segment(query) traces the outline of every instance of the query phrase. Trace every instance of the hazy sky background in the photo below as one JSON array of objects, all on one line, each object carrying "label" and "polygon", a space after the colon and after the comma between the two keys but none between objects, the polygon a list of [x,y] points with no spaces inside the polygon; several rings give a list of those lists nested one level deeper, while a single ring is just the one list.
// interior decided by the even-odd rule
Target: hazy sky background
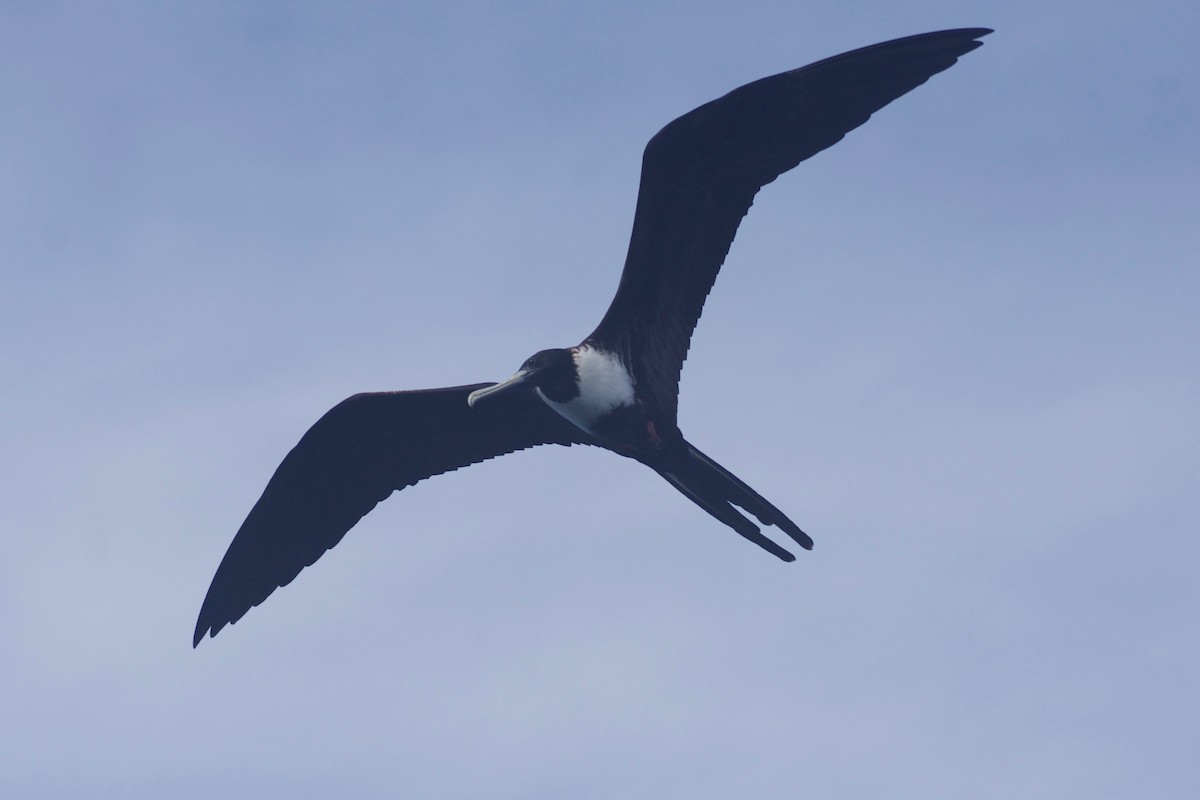
[{"label": "hazy sky background", "polygon": [[[0,492],[0,794],[6,797],[819,798],[1199,797],[1200,427],[1200,7],[1193,2],[1086,2],[329,3],[9,3],[0,4]],[[984,46],[760,194],[710,299],[683,376],[681,422],[686,434],[813,534],[817,549],[787,566],[733,534],[641,466],[595,449],[540,448],[440,478],[392,497],[296,582],[194,652],[189,641],[203,594],[229,541],[283,455],[327,408],[354,391],[437,386],[503,378],[538,348],[576,344],[597,322],[618,282],[645,140],[671,119],[745,82],[877,41],[941,28],[994,26]]]}]

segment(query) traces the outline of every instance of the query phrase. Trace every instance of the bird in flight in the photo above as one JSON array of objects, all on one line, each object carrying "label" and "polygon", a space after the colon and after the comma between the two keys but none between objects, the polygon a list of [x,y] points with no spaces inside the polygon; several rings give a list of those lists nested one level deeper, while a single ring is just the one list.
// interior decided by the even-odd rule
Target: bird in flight
[{"label": "bird in flight", "polygon": [[336,405],[312,426],[279,466],[233,540],[217,570],[199,613],[192,646],[238,620],[330,549],[381,500],[424,479],[514,451],[545,444],[598,446],[643,463],[721,523],[786,562],[795,557],[761,532],[759,525],[778,527],[801,547],[811,549],[812,539],[781,511],[686,440],[677,424],[677,387],[692,333],[740,224],[760,187],[838,141],[880,109],[977,48],[989,29],[971,28],[921,34],[862,48],[747,84],[676,119],[655,135],[645,148],[630,245],[616,295],[596,329],[575,347],[542,350],[529,358],[506,381],[435,389],[357,394]]}]

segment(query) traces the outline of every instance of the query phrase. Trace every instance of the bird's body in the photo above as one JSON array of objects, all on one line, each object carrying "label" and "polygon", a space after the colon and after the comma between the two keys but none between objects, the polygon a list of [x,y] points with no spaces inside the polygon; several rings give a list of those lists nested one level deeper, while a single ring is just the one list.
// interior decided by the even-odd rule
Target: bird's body
[{"label": "bird's body", "polygon": [[583,344],[565,351],[570,358],[574,376],[573,385],[558,393],[552,388],[535,390],[539,396],[559,414],[583,430],[593,435],[604,436],[614,421],[636,412],[638,405],[633,377],[618,355]]},{"label": "bird's body", "polygon": [[[535,393],[555,412],[611,450],[633,457],[652,458],[661,441],[656,431],[660,423],[644,392],[639,393],[636,380],[619,355],[585,343],[568,349],[543,351],[533,358],[546,361],[556,372],[556,378],[534,388]],[[502,383],[473,393],[469,403],[503,388]]]},{"label": "bird's body", "polygon": [[645,464],[714,517],[784,561],[795,557],[766,536],[738,507],[764,525],[778,527],[804,548],[813,541],[779,510],[685,439],[677,424],[678,383],[691,335],[741,220],[761,186],[839,140],[878,110],[979,46],[986,29],[965,29],[924,34],[871,46],[748,84],[671,122],[646,147],[631,242],[618,291],[597,329],[577,346],[539,351],[505,382],[427,390],[354,395],[332,409],[311,428],[280,465],[231,544],[213,580],[198,619],[193,643],[235,621],[335,545],[364,514],[387,496],[420,480],[509,452],[543,444],[599,446]]}]

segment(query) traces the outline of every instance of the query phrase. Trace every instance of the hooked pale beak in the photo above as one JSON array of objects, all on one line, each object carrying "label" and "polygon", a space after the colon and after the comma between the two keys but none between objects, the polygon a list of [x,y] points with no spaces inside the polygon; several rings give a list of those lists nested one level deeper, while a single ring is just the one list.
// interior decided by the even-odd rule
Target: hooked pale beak
[{"label": "hooked pale beak", "polygon": [[510,378],[502,382],[476,390],[469,395],[467,399],[468,405],[472,407],[481,399],[491,395],[498,394],[525,385],[533,375],[532,371],[522,369]]}]

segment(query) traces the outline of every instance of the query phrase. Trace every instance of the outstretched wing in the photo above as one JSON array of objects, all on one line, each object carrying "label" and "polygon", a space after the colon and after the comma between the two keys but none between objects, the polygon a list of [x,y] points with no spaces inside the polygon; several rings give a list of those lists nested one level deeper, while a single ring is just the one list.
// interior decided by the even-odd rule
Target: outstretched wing
[{"label": "outstretched wing", "polygon": [[340,403],[323,416],[284,459],[239,530],[219,566],[200,611],[193,643],[237,620],[337,544],[355,523],[393,492],[432,476],[535,445],[590,443],[592,439],[559,416],[529,390],[507,393],[470,409],[466,396],[486,384],[418,391],[357,394]]},{"label": "outstretched wing", "polygon": [[874,45],[750,83],[671,122],[650,140],[645,150],[631,242],[616,297],[590,340],[622,354],[640,383],[652,393],[661,413],[675,421],[679,378],[692,333],[740,223],[759,189],[802,161],[839,141],[846,133],[867,121],[871,114],[956,63],[959,57],[978,47],[988,29],[977,28],[928,33]]}]

